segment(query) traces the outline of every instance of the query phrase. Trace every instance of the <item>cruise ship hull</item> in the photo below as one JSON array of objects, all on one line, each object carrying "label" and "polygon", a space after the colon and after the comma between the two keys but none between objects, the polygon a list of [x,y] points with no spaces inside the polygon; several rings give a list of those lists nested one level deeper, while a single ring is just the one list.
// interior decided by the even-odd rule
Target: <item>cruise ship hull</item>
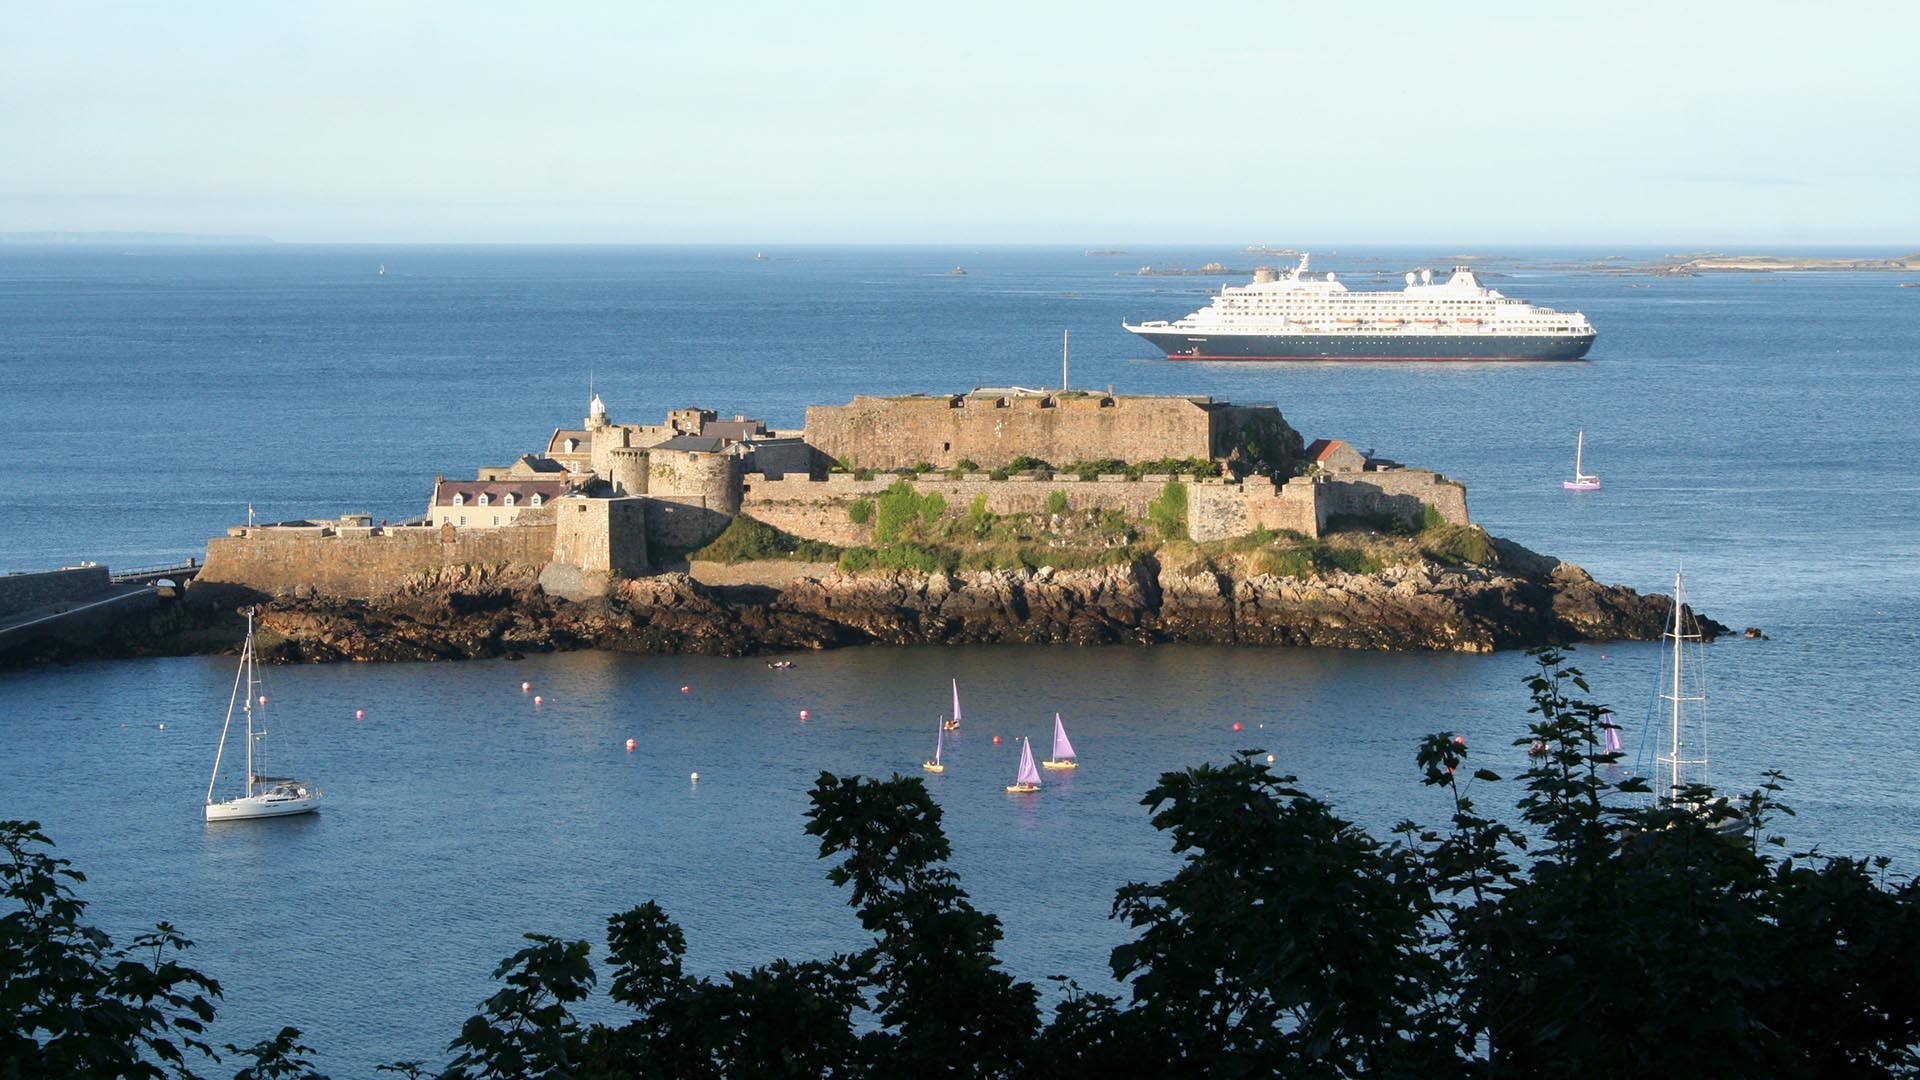
[{"label": "cruise ship hull", "polygon": [[1130,326],[1126,329],[1151,342],[1171,359],[1187,360],[1426,361],[1575,361],[1584,358],[1594,343],[1595,335],[1290,333],[1286,334],[1229,334],[1137,329]]}]

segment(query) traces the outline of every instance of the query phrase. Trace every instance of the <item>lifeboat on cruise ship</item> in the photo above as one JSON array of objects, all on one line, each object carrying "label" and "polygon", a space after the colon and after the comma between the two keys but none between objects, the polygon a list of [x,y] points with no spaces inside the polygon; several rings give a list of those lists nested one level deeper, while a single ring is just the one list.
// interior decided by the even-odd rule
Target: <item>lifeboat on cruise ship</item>
[{"label": "lifeboat on cruise ship", "polygon": [[1339,325],[1356,325],[1361,324],[1362,320],[1355,318],[1341,318],[1336,320]]},{"label": "lifeboat on cruise ship", "polygon": [[1404,320],[1397,318],[1385,318],[1375,320],[1376,324],[1387,326],[1396,326],[1403,325]]},{"label": "lifeboat on cruise ship", "polygon": [[1456,320],[1459,324],[1468,325],[1477,325],[1482,321],[1477,318],[1463,317]]},{"label": "lifeboat on cruise ship", "polygon": [[1423,318],[1414,321],[1421,324],[1437,326],[1441,324],[1443,320],[1436,318]]}]

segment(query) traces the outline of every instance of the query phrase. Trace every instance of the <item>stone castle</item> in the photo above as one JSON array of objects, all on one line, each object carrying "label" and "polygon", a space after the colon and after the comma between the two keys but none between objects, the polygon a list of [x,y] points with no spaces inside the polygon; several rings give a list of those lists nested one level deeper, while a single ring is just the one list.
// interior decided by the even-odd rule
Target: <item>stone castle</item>
[{"label": "stone castle", "polygon": [[[1449,523],[1468,524],[1464,487],[1442,476],[1364,455],[1340,440],[1303,441],[1274,405],[1241,405],[1200,397],[1045,391],[1008,387],[937,396],[857,397],[847,405],[808,407],[805,430],[781,432],[755,420],[694,408],[672,410],[659,425],[613,423],[597,394],[581,427],[556,429],[543,452],[479,470],[473,480],[436,479],[423,518],[394,527],[357,514],[336,520],[237,526],[210,542],[201,580],[243,584],[274,593],[302,589],[343,597],[375,598],[410,576],[457,567],[534,567],[546,592],[573,599],[605,594],[613,582],[677,564],[743,512],[802,539],[847,546],[871,542],[871,526],[853,521],[848,507],[904,479],[922,493],[939,492],[956,515],[980,498],[996,514],[1045,514],[1056,491],[1073,511],[1115,510],[1140,518],[1170,482],[1187,484],[1188,534],[1197,541],[1228,539],[1262,528],[1319,536],[1335,515],[1390,516],[1418,528],[1431,508]],[[1101,463],[1166,463],[1171,470],[1206,462],[1219,475],[1102,473],[1089,481],[1063,467]],[[1062,468],[1008,470],[1038,461]]]}]

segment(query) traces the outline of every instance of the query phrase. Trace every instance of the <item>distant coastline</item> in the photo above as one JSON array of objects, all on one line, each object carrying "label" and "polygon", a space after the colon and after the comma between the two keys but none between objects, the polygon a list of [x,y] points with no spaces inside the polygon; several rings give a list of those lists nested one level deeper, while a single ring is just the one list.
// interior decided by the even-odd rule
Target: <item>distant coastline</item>
[{"label": "distant coastline", "polygon": [[1678,276],[1697,276],[1708,273],[1756,273],[1802,271],[1905,272],[1920,271],[1920,251],[1896,258],[1825,256],[1728,255],[1721,253],[1702,253],[1670,255],[1654,263],[1636,263],[1621,257],[1614,257],[1584,268],[1596,272],[1631,275]]},{"label": "distant coastline", "polygon": [[276,242],[270,237],[258,235],[172,233],[125,231],[23,231],[19,232],[0,232],[0,246],[65,246],[88,247],[113,246],[186,246],[269,245]]}]

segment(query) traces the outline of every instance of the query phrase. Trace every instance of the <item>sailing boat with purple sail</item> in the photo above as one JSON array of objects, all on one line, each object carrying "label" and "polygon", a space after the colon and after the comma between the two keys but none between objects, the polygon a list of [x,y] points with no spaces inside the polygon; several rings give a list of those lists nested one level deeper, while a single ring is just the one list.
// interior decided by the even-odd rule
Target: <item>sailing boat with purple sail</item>
[{"label": "sailing boat with purple sail", "polygon": [[962,717],[960,700],[957,685],[957,678],[952,681],[952,712],[950,716],[943,719],[942,724],[943,730],[958,730],[960,726]]},{"label": "sailing boat with purple sail", "polygon": [[1006,790],[1010,793],[1031,793],[1040,790],[1041,780],[1039,771],[1036,767],[1032,754],[1030,740],[1023,738],[1021,758],[1015,783],[1007,786]]},{"label": "sailing boat with purple sail", "polygon": [[1053,734],[1053,746],[1052,757],[1042,763],[1046,769],[1061,770],[1077,768],[1077,762],[1072,760],[1076,755],[1073,747],[1066,735],[1060,714],[1056,712]]},{"label": "sailing boat with purple sail", "polygon": [[936,749],[933,758],[922,765],[923,770],[934,773],[944,773],[942,757],[945,727],[943,723],[936,731]]}]

